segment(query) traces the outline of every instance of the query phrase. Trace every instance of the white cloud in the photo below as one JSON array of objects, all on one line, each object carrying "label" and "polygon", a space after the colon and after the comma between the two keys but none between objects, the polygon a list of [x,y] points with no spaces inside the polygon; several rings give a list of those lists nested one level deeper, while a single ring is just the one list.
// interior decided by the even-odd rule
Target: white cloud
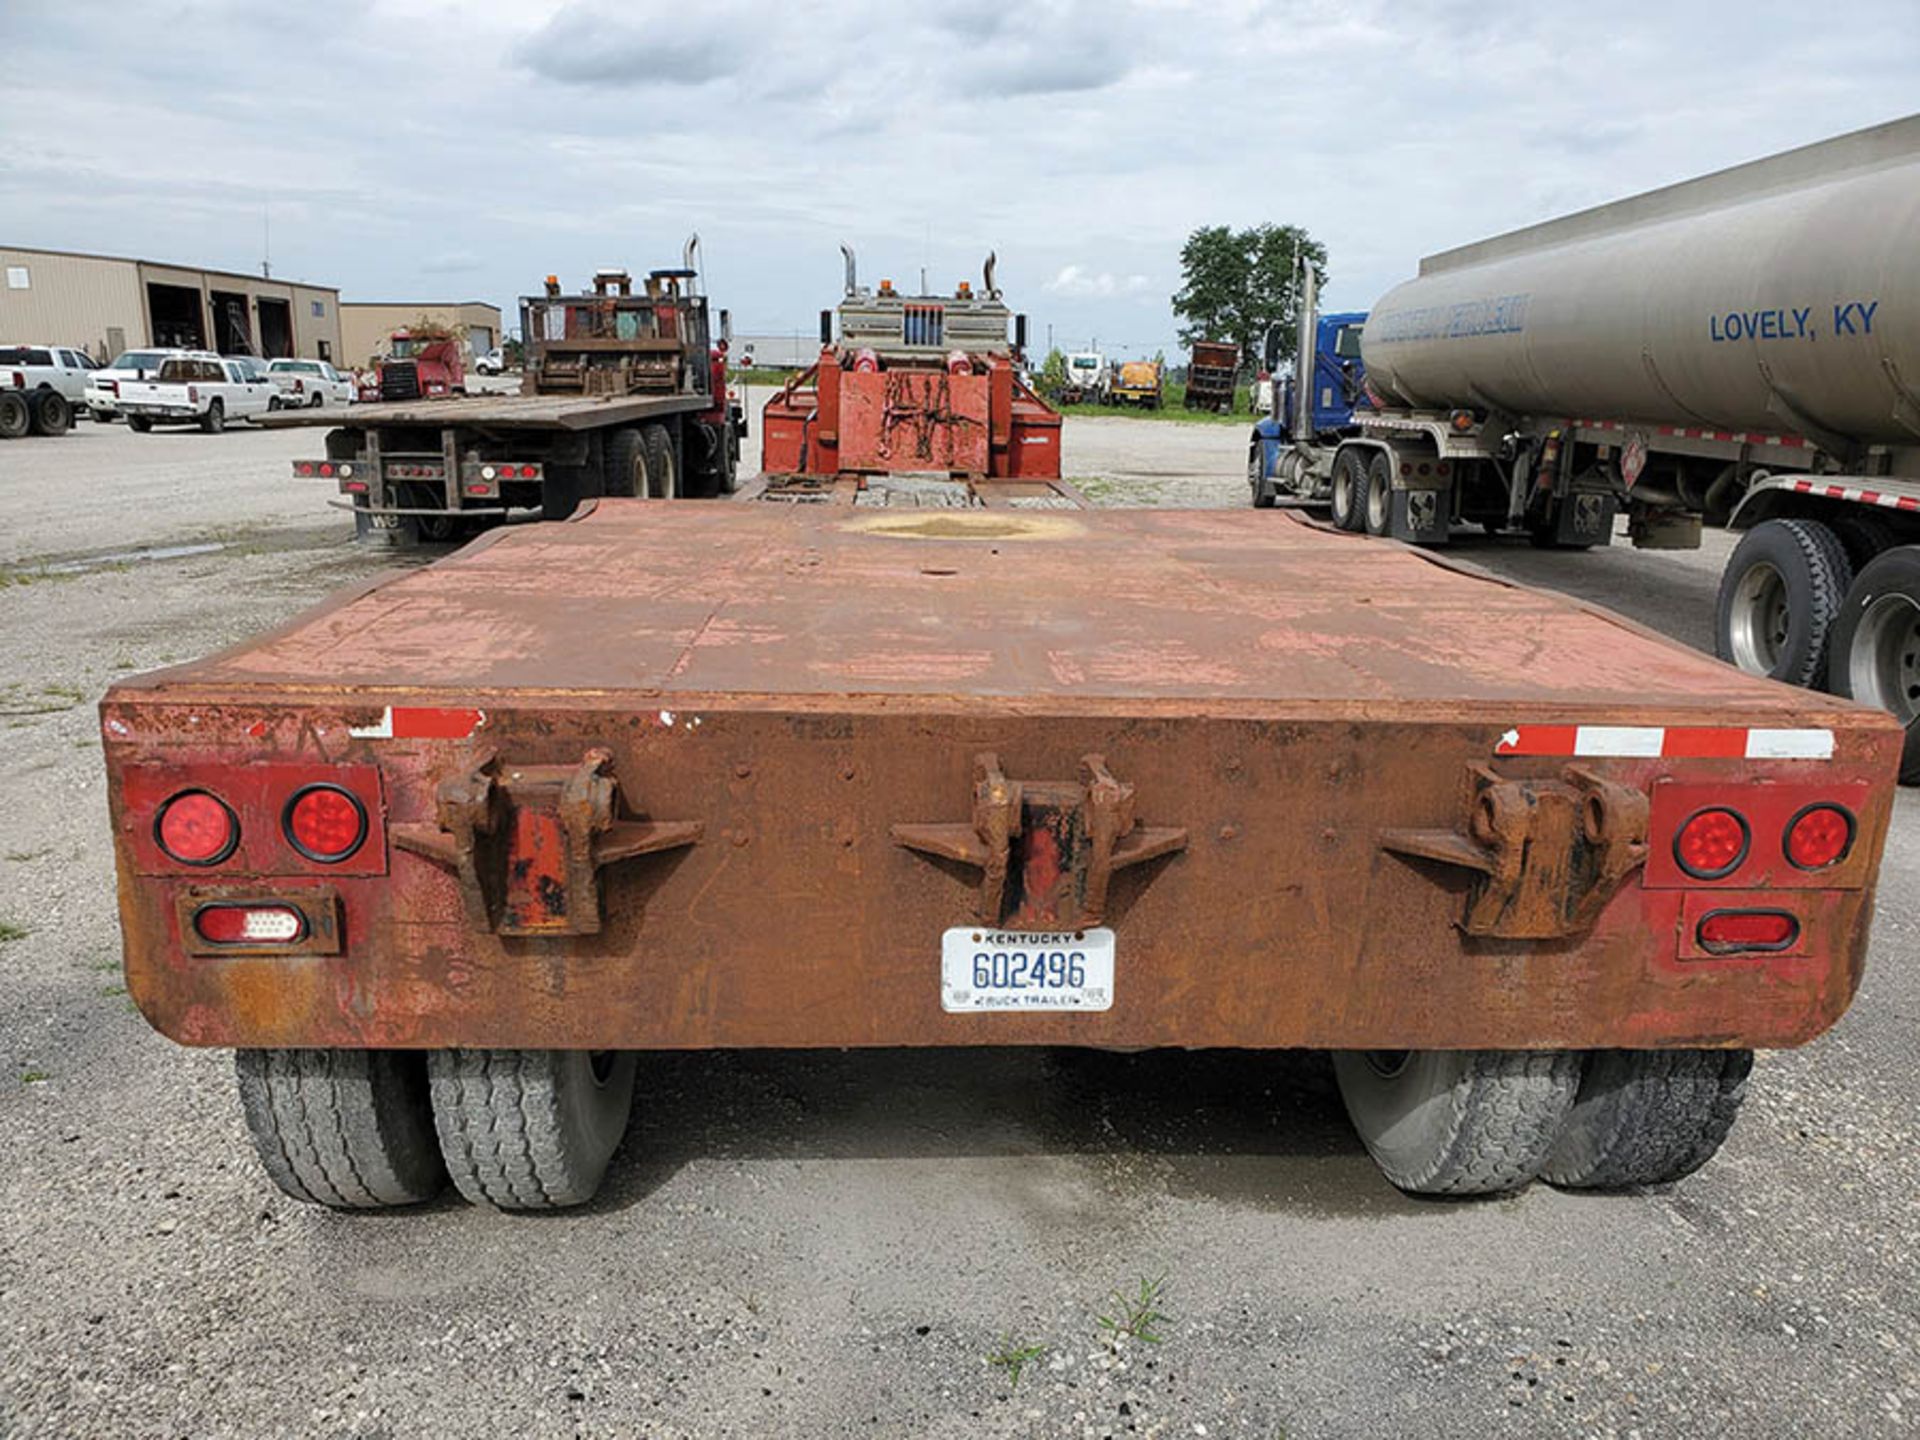
[{"label": "white cloud", "polygon": [[1107,271],[1094,272],[1078,264],[1064,265],[1043,287],[1047,291],[1070,297],[1112,297],[1141,294],[1151,288],[1147,275],[1136,273],[1121,276]]}]

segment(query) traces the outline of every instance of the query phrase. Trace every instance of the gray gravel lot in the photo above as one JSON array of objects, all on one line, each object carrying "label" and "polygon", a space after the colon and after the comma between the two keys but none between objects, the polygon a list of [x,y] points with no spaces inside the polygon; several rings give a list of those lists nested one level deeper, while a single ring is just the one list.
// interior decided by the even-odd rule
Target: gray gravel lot
[{"label": "gray gravel lot", "polygon": [[[256,1170],[224,1053],[183,1050],[153,1035],[123,995],[94,702],[115,676],[204,653],[285,618],[344,582],[409,559],[354,545],[322,482],[295,483],[285,461],[314,449],[314,433],[133,434],[85,425],[68,438],[0,443],[0,779],[0,920],[27,933],[0,946],[0,1435],[1288,1436],[1895,1435],[1920,1418],[1920,1164],[1916,1158],[1920,797],[1902,797],[1887,856],[1871,961],[1860,1000],[1836,1030],[1801,1051],[1762,1057],[1746,1112],[1718,1161],[1666,1193],[1579,1197],[1544,1188],[1485,1204],[1416,1203],[1385,1185],[1346,1126],[1326,1063],[1313,1056],[1032,1051],[643,1055],[635,1121],[600,1202],[564,1216],[510,1218],[446,1200],[407,1214],[347,1218],[284,1201]],[[1066,433],[1067,468],[1104,502],[1245,506],[1243,432],[1234,428],[1075,417]],[[1550,555],[1487,540],[1460,546],[1463,559],[1606,602],[1689,643],[1704,644],[1723,536],[1699,554]],[[1163,1341],[1105,1346],[1097,1317],[1143,1278],[1165,1277]],[[1018,1378],[989,1356],[1044,1345]],[[127,551],[216,546],[149,561]]]}]

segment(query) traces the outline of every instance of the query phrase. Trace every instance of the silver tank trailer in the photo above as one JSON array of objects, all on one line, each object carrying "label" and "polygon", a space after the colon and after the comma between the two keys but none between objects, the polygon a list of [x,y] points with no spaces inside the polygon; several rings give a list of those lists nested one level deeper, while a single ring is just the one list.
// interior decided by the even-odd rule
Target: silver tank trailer
[{"label": "silver tank trailer", "polygon": [[1920,439],[1920,115],[1775,156],[1426,259],[1417,277],[1390,291],[1372,310],[1362,341],[1369,383],[1385,402],[1422,409],[1489,408],[1517,416],[1605,419],[1740,431],[1798,431],[1825,443],[1911,445]]}]

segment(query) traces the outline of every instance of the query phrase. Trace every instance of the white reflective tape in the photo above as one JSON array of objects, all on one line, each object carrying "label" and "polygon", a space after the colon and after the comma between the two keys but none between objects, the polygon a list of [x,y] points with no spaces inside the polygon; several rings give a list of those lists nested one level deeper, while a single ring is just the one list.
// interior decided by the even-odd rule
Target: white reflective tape
[{"label": "white reflective tape", "polygon": [[1831,759],[1834,751],[1834,738],[1831,731],[1822,729],[1756,729],[1748,730],[1746,757],[1752,759]]},{"label": "white reflective tape", "polygon": [[349,733],[353,738],[372,739],[393,739],[393,709],[389,706],[384,710],[381,720],[373,726],[361,727],[349,726]]},{"label": "white reflective tape", "polygon": [[1662,727],[1579,726],[1576,731],[1574,750],[1575,756],[1659,757],[1662,752],[1665,731]]}]

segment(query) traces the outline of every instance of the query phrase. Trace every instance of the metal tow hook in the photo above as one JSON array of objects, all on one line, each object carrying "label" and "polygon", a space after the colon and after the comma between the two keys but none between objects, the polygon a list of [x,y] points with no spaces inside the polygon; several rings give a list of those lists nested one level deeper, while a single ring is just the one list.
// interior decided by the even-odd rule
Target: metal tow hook
[{"label": "metal tow hook", "polygon": [[454,870],[470,924],[507,937],[598,934],[602,921],[598,875],[600,868],[641,855],[696,844],[704,831],[702,822],[617,819],[623,808],[609,750],[594,748],[573,765],[504,765],[490,752],[469,768],[443,779],[436,790],[437,824],[397,824],[390,829],[394,845]]},{"label": "metal tow hook", "polygon": [[1184,828],[1139,826],[1134,811],[1134,786],[1114,779],[1100,754],[1084,756],[1078,781],[1018,781],[1007,778],[995,753],[975,757],[972,814],[970,822],[896,824],[890,829],[895,842],[907,848],[964,863],[982,870],[976,918],[984,924],[1020,929],[1075,929],[1099,924],[1105,915],[1113,872],[1184,849],[1189,838]]}]

